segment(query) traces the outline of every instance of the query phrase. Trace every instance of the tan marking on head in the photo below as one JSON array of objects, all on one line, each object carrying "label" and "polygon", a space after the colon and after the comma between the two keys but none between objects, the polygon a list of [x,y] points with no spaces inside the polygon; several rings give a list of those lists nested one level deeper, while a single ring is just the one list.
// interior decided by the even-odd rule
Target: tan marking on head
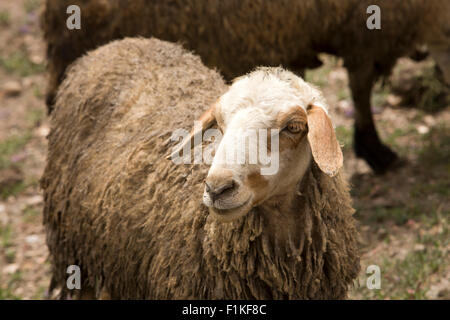
[{"label": "tan marking on head", "polygon": [[277,117],[276,122],[277,125],[280,129],[288,123],[289,121],[296,120],[306,124],[307,122],[307,115],[303,108],[299,106],[295,106],[290,108],[287,112],[280,112]]},{"label": "tan marking on head", "polygon": [[220,100],[218,100],[214,105],[214,112],[216,120],[218,127],[222,130],[224,130],[225,126],[224,120],[222,114],[222,110],[220,102]]},{"label": "tan marking on head", "polygon": [[268,180],[261,175],[258,170],[258,172],[254,172],[249,174],[246,178],[245,185],[251,189],[254,193],[255,197],[253,201],[254,205],[258,205],[260,201],[264,199],[267,192],[268,182]]},{"label": "tan marking on head", "polygon": [[215,121],[215,103],[214,105],[203,113],[198,120],[199,121],[202,123],[202,127],[204,128],[208,126]]}]

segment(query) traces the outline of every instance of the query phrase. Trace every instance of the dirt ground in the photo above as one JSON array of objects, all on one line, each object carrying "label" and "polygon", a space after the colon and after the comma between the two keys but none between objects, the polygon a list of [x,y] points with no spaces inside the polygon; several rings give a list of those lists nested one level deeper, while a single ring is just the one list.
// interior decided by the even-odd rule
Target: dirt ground
[{"label": "dirt ground", "polygon": [[[450,103],[444,94],[445,90],[433,77],[434,63],[428,60],[418,63],[405,58],[399,62],[387,84],[377,83],[373,97],[373,109],[380,134],[385,142],[397,151],[405,162],[403,166],[383,176],[375,176],[363,161],[355,158],[351,145],[353,108],[348,87],[347,74],[339,59],[323,55],[323,67],[306,72],[306,79],[320,86],[329,102],[339,139],[343,145],[346,171],[352,184],[352,193],[361,236],[362,272],[350,295],[350,299],[450,299],[449,229],[450,157]],[[38,23],[39,0],[0,1],[0,299],[45,299],[50,276],[42,217],[43,198],[38,183],[44,167],[49,126],[45,110],[44,96],[46,79],[45,70],[45,49]],[[368,289],[366,283],[372,273],[365,273],[369,265],[379,266],[381,274],[381,289]]]}]

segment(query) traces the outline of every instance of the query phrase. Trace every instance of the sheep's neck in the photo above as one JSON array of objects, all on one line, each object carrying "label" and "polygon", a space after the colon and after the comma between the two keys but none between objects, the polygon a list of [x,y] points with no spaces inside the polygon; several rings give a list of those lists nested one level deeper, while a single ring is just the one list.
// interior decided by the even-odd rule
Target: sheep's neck
[{"label": "sheep's neck", "polygon": [[309,192],[309,188],[320,189],[319,183],[315,177],[312,165],[305,174],[301,182],[295,186],[292,191],[255,208],[244,217],[234,222],[227,224],[219,223],[210,219],[206,226],[207,234],[204,244],[208,244],[213,254],[219,256],[226,252],[234,253],[227,256],[226,260],[239,256],[245,259],[246,255],[251,254],[252,246],[260,247],[266,245],[263,243],[271,243],[273,247],[280,248],[276,255],[281,259],[286,255],[291,256],[300,254],[303,250],[304,246],[311,242],[313,237],[312,233],[313,227],[321,218],[317,217],[318,211],[310,208],[316,201],[317,193]]},{"label": "sheep's neck", "polygon": [[[257,280],[261,290],[257,292],[246,292],[246,284],[242,282],[242,289],[244,293],[236,295],[252,298],[284,298],[283,288],[288,280],[302,278],[303,273],[320,273],[320,267],[316,268],[312,265],[307,265],[305,261],[321,261],[326,248],[326,236],[322,211],[315,207],[321,192],[320,179],[316,179],[318,171],[310,168],[306,173],[304,179],[293,191],[282,197],[277,201],[271,201],[254,209],[240,220],[227,224],[219,223],[211,219],[206,224],[203,246],[206,268],[214,267],[209,273],[217,287],[216,297],[222,297],[233,294],[223,287],[221,278],[216,278],[218,274],[238,280],[239,276]],[[308,295],[304,291],[310,286],[302,282],[294,291],[296,297]],[[260,268],[272,270],[271,274],[258,274]],[[317,275],[309,275],[309,280],[314,279]],[[221,274],[218,270],[226,272]]]},{"label": "sheep's neck", "polygon": [[308,174],[310,170],[308,170],[303,180],[295,185],[291,190],[283,195],[280,195],[275,198],[268,201],[259,207],[257,211],[263,217],[265,230],[263,232],[268,234],[273,240],[280,241],[288,241],[292,240],[296,241],[304,219],[303,215],[306,202],[304,196],[306,187],[310,178]]},{"label": "sheep's neck", "polygon": [[[324,174],[313,163],[295,190],[276,201],[272,201],[255,208],[244,217],[228,224],[219,223],[211,218],[206,221],[203,247],[204,261],[203,265],[210,280],[217,289],[210,295],[215,298],[234,297],[265,299],[320,297],[322,286],[327,286],[328,281],[333,282],[335,287],[339,287],[339,281],[344,271],[344,277],[354,278],[358,272],[355,248],[356,244],[352,240],[356,231],[348,219],[353,211],[347,185],[340,174],[331,178]],[[340,254],[327,254],[328,245],[343,248]],[[346,291],[346,286],[340,286],[340,293],[331,296],[343,297]],[[330,276],[324,277],[324,267]],[[233,283],[233,286],[225,286],[224,283]],[[248,281],[257,285],[249,286]],[[286,286],[292,290],[286,291]]]}]

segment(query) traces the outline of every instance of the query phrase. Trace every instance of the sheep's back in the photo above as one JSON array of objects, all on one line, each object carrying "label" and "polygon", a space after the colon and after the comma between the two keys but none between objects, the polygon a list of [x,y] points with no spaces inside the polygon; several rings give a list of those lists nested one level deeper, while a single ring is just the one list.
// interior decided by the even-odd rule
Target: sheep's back
[{"label": "sheep's back", "polygon": [[[178,229],[179,224],[194,226],[204,220],[204,210],[201,206],[202,183],[208,168],[203,165],[176,165],[165,158],[174,144],[166,144],[173,130],[180,128],[189,129],[195,119],[219,97],[226,87],[220,76],[202,65],[200,59],[176,45],[154,39],[127,39],[114,42],[89,53],[74,63],[58,92],[49,137],[48,163],[42,179],[45,199],[44,219],[55,278],[62,284],[69,264],[81,265],[84,285],[94,286],[100,275],[107,275],[102,281],[109,289],[122,297],[148,297],[148,289],[154,287],[170,290],[168,283],[148,283],[147,275],[165,270],[157,261],[172,246],[189,246],[189,237],[196,237],[191,228]],[[185,273],[195,272],[196,265],[186,259]],[[170,264],[175,257],[160,260]],[[161,239],[162,229],[167,240]]]}]

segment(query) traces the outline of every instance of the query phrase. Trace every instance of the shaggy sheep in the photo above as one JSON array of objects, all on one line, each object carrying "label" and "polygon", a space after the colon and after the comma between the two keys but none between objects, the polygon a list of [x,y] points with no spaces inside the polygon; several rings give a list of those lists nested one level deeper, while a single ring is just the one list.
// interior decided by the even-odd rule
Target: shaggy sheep
[{"label": "shaggy sheep", "polygon": [[[342,57],[349,72],[351,88],[356,109],[354,137],[355,154],[365,159],[376,172],[382,173],[398,158],[389,148],[382,144],[377,134],[370,109],[370,100],[372,85],[378,78],[389,74],[398,57],[411,54],[422,44],[429,44],[431,54],[442,64],[441,68],[450,83],[450,42],[446,33],[450,28],[450,1],[432,0],[396,0],[392,1],[372,0],[268,0],[264,1],[244,0],[211,1],[193,0],[174,1],[156,0],[150,2],[145,0],[47,0],[46,9],[42,17],[42,23],[48,45],[49,70],[50,76],[47,100],[50,112],[56,90],[63,77],[66,67],[85,52],[109,41],[127,36],[154,36],[167,41],[181,41],[187,48],[196,52],[208,67],[217,67],[228,80],[245,73],[259,65],[284,66],[300,73],[305,68],[312,68],[321,64],[316,55],[322,51]],[[81,30],[67,30],[66,25],[66,8],[73,4],[79,5],[82,13]],[[381,9],[381,30],[368,30],[366,26],[368,5],[377,4]]]},{"label": "shaggy sheep", "polygon": [[[82,270],[82,297],[86,292],[105,293],[111,298],[162,299],[188,298],[215,299],[325,299],[345,298],[348,288],[359,272],[359,257],[352,206],[347,184],[341,173],[342,154],[320,92],[289,72],[279,68],[259,69],[236,80],[228,89],[219,75],[203,66],[200,59],[176,45],[154,39],[126,39],[113,42],[87,54],[72,66],[59,90],[51,120],[48,161],[41,183],[45,197],[44,220],[53,273],[52,287],[62,287],[63,296],[69,292],[65,285],[68,265],[78,265]],[[223,155],[238,148],[234,142],[241,129],[268,129],[282,130],[262,141],[279,144],[279,149],[270,153],[272,161],[279,155],[279,170],[272,175],[261,175],[259,164],[219,161]],[[176,164],[165,156],[190,146],[203,131],[216,126],[223,134],[211,166],[204,164]],[[208,106],[213,106],[200,117],[200,123],[182,142],[175,144],[171,140],[176,129],[193,127],[194,119]]]}]

